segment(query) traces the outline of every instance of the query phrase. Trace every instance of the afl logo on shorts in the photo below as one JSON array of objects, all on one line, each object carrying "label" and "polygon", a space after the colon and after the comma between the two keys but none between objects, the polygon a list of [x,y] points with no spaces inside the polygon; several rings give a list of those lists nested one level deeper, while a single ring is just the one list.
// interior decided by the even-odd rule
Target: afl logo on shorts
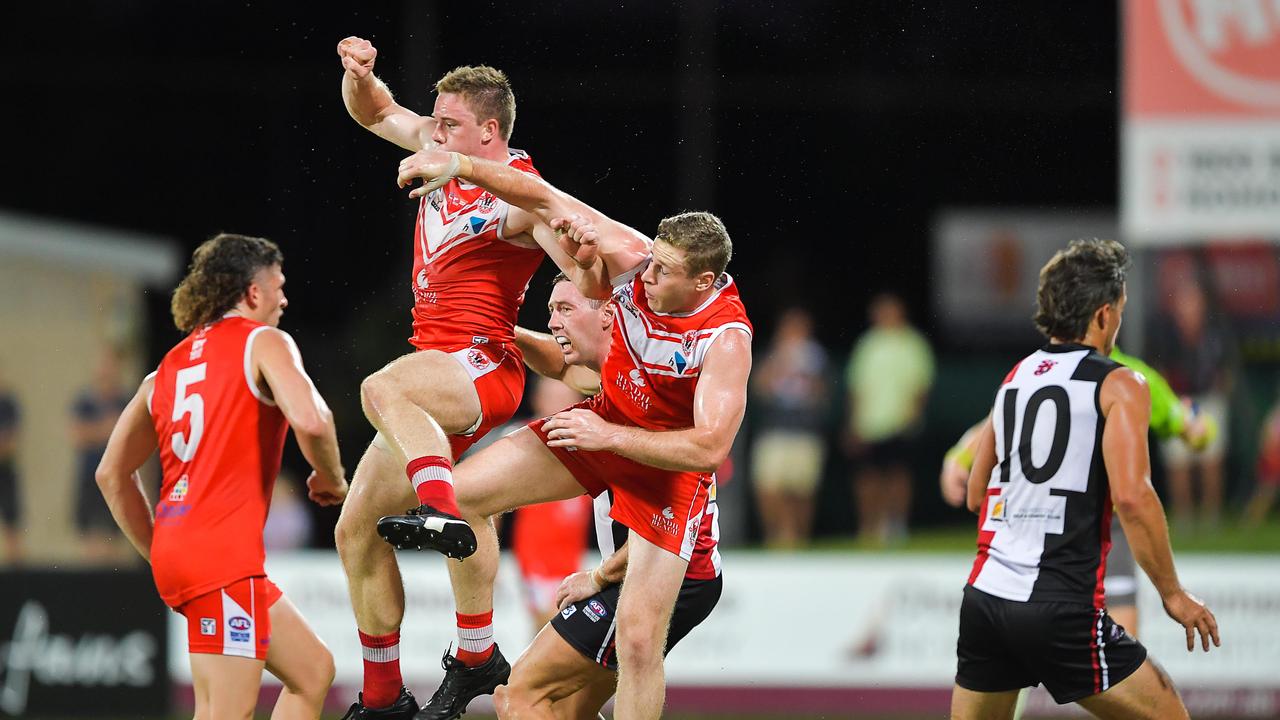
[{"label": "afl logo on shorts", "polygon": [[227,623],[230,628],[237,631],[247,631],[252,627],[252,623],[249,619],[242,616],[237,616],[228,619]]},{"label": "afl logo on shorts", "polygon": [[477,370],[487,370],[491,365],[491,360],[481,352],[473,348],[467,352],[467,360],[469,364]]}]

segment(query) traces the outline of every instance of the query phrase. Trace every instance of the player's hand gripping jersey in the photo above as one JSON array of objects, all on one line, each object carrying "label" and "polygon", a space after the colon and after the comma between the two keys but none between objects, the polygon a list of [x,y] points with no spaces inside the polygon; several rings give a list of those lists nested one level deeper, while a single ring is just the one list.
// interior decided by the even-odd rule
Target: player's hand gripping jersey
[{"label": "player's hand gripping jersey", "polygon": [[152,569],[161,598],[172,607],[243,578],[264,575],[263,531],[273,485],[279,470],[287,423],[280,409],[258,388],[252,375],[251,352],[254,338],[270,327],[241,317],[228,317],[196,330],[165,355],[157,370],[149,406],[156,434],[163,474],[151,550]]},{"label": "player's hand gripping jersey", "polygon": [[[726,273],[717,280],[715,292],[699,307],[688,313],[669,314],[652,311],[645,298],[643,280],[638,276],[617,290],[613,299],[615,318],[610,350],[601,370],[602,392],[581,404],[608,422],[656,431],[684,429],[694,425],[693,403],[702,364],[713,342],[726,330],[739,329],[749,333],[753,330],[732,278]],[[699,530],[705,514],[713,509],[714,479],[711,474],[671,471],[647,466],[609,452],[572,451],[559,447],[550,449],[594,497],[609,488],[615,492],[610,516],[653,543],[690,561],[699,545]],[[541,419],[530,426],[546,442]]]},{"label": "player's hand gripping jersey", "polygon": [[1103,417],[1098,401],[1102,380],[1120,365],[1084,345],[1048,345],[1015,366],[996,395],[992,416],[997,461],[989,480],[985,504],[980,513],[978,555],[968,582],[989,595],[1017,601],[1078,601],[1101,608],[1112,511],[1109,483],[1102,456]]},{"label": "player's hand gripping jersey", "polygon": [[[421,198],[414,234],[414,261],[412,290],[414,295],[412,344],[419,349],[453,350],[481,343],[510,344],[514,342],[514,327],[529,281],[545,255],[537,245],[518,246],[502,238],[510,206],[487,191],[456,179]],[[511,167],[537,176],[528,154],[513,150],[508,161]]]}]

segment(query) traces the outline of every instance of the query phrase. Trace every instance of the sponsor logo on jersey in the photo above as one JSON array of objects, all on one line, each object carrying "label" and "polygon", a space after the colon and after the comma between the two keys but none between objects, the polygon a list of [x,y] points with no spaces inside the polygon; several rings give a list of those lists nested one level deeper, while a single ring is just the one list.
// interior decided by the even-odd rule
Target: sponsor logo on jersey
[{"label": "sponsor logo on jersey", "polygon": [[560,614],[563,619],[567,619],[573,615],[577,610],[576,604],[572,604],[562,610]]},{"label": "sponsor logo on jersey", "polygon": [[688,364],[684,356],[681,352],[674,352],[672,360],[672,365],[678,373],[683,373],[683,371]]},{"label": "sponsor logo on jersey", "polygon": [[627,376],[618,371],[615,377],[615,385],[622,391],[625,396],[642,410],[648,412],[652,399],[644,392],[643,388],[646,384],[638,369],[633,368]]},{"label": "sponsor logo on jersey", "polygon": [[429,286],[429,282],[426,269],[422,267],[417,274],[415,280],[417,288],[425,291]]},{"label": "sponsor logo on jersey", "polygon": [[1038,366],[1034,373],[1037,376],[1043,375],[1051,370],[1057,364],[1057,360],[1044,360]]},{"label": "sponsor logo on jersey", "polygon": [[990,519],[995,520],[1003,520],[1005,515],[1005,503],[1002,499],[998,499],[993,506],[990,515]]},{"label": "sponsor logo on jersey", "polygon": [[183,474],[176,482],[167,498],[169,502],[182,502],[185,498],[189,489],[189,475]]},{"label": "sponsor logo on jersey", "polygon": [[681,531],[674,519],[674,513],[669,505],[659,513],[653,513],[651,519],[651,525],[661,531],[674,536],[679,536]]},{"label": "sponsor logo on jersey", "polygon": [[202,617],[200,620],[200,635],[213,636],[217,634],[217,624],[215,618]]},{"label": "sponsor logo on jersey", "polygon": [[468,221],[471,232],[474,235],[478,235],[483,229],[486,223],[486,219],[479,217],[471,217]]},{"label": "sponsor logo on jersey", "polygon": [[202,355],[204,347],[208,339],[204,337],[197,337],[193,341],[189,355],[189,360],[194,360],[199,359]]}]

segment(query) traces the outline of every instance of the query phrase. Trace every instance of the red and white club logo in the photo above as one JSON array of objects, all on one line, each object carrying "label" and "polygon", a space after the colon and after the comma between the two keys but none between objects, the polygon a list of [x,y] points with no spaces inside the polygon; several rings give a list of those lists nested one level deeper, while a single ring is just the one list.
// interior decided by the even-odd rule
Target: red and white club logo
[{"label": "red and white club logo", "polygon": [[484,354],[477,350],[471,349],[467,354],[467,360],[472,366],[478,370],[483,370],[489,367],[490,363],[489,359]]},{"label": "red and white club logo", "polygon": [[1038,376],[1042,375],[1050,371],[1058,362],[1054,360],[1044,360],[1039,365],[1035,371],[1034,374]]},{"label": "red and white club logo", "polygon": [[1156,0],[1162,25],[1172,49],[1186,70],[1207,89],[1218,96],[1249,106],[1280,108],[1280,15],[1280,4],[1269,0]]}]

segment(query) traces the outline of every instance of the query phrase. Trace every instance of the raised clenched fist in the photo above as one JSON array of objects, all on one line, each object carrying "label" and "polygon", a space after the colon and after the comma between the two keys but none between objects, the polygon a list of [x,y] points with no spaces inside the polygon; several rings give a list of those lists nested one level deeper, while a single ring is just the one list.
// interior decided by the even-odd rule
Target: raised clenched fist
[{"label": "raised clenched fist", "polygon": [[356,78],[364,78],[372,72],[377,54],[376,48],[368,41],[358,37],[352,36],[341,40],[336,48],[345,71],[352,73]]}]

